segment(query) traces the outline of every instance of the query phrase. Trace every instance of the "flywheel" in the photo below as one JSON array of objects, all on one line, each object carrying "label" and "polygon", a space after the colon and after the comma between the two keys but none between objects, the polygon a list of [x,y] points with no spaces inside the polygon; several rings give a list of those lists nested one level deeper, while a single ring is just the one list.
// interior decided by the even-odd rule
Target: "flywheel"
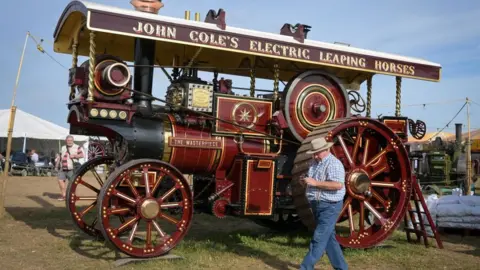
[{"label": "flywheel", "polygon": [[[310,205],[305,195],[305,187],[299,177],[307,172],[312,156],[305,153],[311,148],[310,142],[314,139],[320,137],[325,137],[327,141],[334,142],[330,152],[343,163],[345,168],[345,183],[346,193],[342,210],[337,221],[337,239],[342,246],[352,248],[367,248],[377,245],[391,235],[405,215],[406,207],[411,195],[411,170],[407,152],[399,137],[381,122],[369,118],[355,117],[330,121],[314,129],[303,142],[298,150],[294,162],[292,186],[294,204],[298,214],[305,225],[313,230],[316,224]],[[374,220],[368,220],[372,215]]]},{"label": "flywheel", "polygon": [[347,92],[345,91],[340,82],[336,80],[333,76],[321,71],[315,70],[301,73],[291,79],[283,91],[284,95],[284,111],[289,128],[290,133],[300,142],[304,139],[317,127],[329,121],[350,116],[350,104]]}]

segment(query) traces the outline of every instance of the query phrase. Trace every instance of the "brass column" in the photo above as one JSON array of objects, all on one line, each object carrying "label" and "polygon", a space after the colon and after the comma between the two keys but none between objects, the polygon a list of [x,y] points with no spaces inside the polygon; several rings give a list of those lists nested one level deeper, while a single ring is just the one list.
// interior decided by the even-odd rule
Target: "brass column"
[{"label": "brass column", "polygon": [[395,115],[396,117],[400,117],[401,115],[401,86],[402,78],[398,76],[396,78],[396,104]]}]

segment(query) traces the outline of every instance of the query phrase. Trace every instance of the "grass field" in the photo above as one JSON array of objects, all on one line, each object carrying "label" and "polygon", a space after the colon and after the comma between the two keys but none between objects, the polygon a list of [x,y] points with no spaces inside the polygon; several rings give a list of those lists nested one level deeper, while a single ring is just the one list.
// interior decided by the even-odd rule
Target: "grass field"
[{"label": "grass field", "polygon": [[[103,242],[95,241],[74,230],[70,219],[63,202],[57,201],[58,189],[55,178],[25,177],[10,177],[8,186],[6,201],[7,214],[0,222],[0,255],[1,269],[110,269],[117,258],[125,257]],[[183,259],[174,261],[154,260],[126,265],[119,269],[297,269],[308,248],[310,237],[309,232],[293,231],[287,234],[276,233],[246,220],[235,218],[228,218],[221,220],[206,214],[194,215],[193,225],[183,242],[173,250],[172,254],[181,255]],[[445,249],[441,250],[434,247],[426,248],[422,245],[407,243],[405,235],[400,229],[380,247],[366,250],[345,250],[345,255],[351,269],[478,269],[480,264],[480,238],[474,236],[442,235]],[[317,269],[331,269],[326,257],[318,265]]]}]

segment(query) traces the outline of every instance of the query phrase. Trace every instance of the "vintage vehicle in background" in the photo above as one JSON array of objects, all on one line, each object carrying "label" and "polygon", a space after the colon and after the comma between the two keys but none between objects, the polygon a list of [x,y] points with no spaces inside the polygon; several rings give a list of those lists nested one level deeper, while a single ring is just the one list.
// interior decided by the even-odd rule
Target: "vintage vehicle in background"
[{"label": "vintage vehicle in background", "polygon": [[[410,198],[412,181],[411,166],[405,146],[409,132],[418,139],[425,135],[425,123],[401,115],[401,78],[440,81],[441,65],[428,61],[307,39],[311,27],[303,24],[279,24],[279,35],[228,26],[225,10],[210,10],[202,22],[198,13],[192,21],[187,11],[184,19],[157,15],[163,4],[159,1],[133,0],[135,11],[80,1],[71,1],[61,15],[54,33],[54,51],[72,55],[73,59],[69,75],[70,89],[67,120],[72,134],[107,137],[113,150],[107,155],[91,159],[80,168],[69,186],[66,203],[76,227],[90,235],[107,239],[119,250],[134,257],[159,257],[175,247],[187,233],[191,225],[194,211],[206,211],[221,219],[229,215],[252,219],[261,224],[275,228],[294,226],[300,222],[311,229],[315,224],[300,176],[307,171],[311,157],[306,154],[312,139],[322,136],[335,143],[331,152],[345,164],[347,193],[338,223],[338,240],[344,247],[363,248],[375,246],[390,236],[404,216]],[[376,74],[395,76],[395,115],[377,119],[371,118],[372,77]],[[161,69],[169,82],[164,99],[152,95],[155,68]],[[238,86],[230,76],[242,76],[250,80],[249,87]],[[272,80],[272,89],[257,89],[256,79]],[[362,83],[367,83],[366,103],[358,92]],[[89,57],[83,62],[79,62],[79,56]],[[103,174],[96,169],[103,166]],[[90,181],[86,174],[95,176]]]}]

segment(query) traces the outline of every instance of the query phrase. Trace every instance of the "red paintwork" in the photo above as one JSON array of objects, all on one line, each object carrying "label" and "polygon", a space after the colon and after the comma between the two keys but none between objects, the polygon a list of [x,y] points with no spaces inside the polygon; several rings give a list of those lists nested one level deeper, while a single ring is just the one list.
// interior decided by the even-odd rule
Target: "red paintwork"
[{"label": "red paintwork", "polygon": [[[290,117],[291,124],[290,129],[296,133],[300,138],[304,139],[316,127],[330,120],[346,117],[348,110],[345,96],[343,91],[337,83],[325,75],[318,73],[303,74],[303,73],[298,76],[291,79],[285,89],[285,105],[284,109],[286,113],[286,118]],[[319,110],[322,105],[326,111],[320,112]]]},{"label": "red paintwork", "polygon": [[[243,173],[244,178],[243,182],[245,186],[245,206],[243,210],[243,215],[271,215],[273,211],[273,204],[275,173],[275,163],[271,160],[246,160],[246,172]],[[259,168],[259,162],[265,162],[270,163],[269,168]]]},{"label": "red paintwork", "polygon": [[[213,173],[218,170],[228,171],[232,166],[234,158],[239,152],[239,148],[233,137],[215,136],[211,134],[207,128],[203,129],[196,127],[188,127],[177,124],[173,116],[168,115],[168,123],[172,128],[172,137],[196,139],[209,139],[222,141],[222,149],[215,149],[184,147],[172,147],[172,152],[169,159],[165,160],[186,174],[200,174]],[[253,139],[246,138],[243,144],[244,151],[252,153],[265,153],[267,149],[267,141],[263,139]],[[169,142],[165,142],[167,148]]]},{"label": "red paintwork", "polygon": [[[248,127],[254,131],[249,130],[220,121],[216,121],[216,126],[215,133],[232,134],[239,134],[240,132],[246,135],[261,135],[268,132],[267,127],[272,118],[272,102],[267,100],[262,100],[244,97],[240,97],[228,95],[218,95],[216,100],[217,104],[216,115],[217,118],[231,122],[234,122],[242,126]],[[242,120],[242,113],[245,113],[245,117]]]}]

